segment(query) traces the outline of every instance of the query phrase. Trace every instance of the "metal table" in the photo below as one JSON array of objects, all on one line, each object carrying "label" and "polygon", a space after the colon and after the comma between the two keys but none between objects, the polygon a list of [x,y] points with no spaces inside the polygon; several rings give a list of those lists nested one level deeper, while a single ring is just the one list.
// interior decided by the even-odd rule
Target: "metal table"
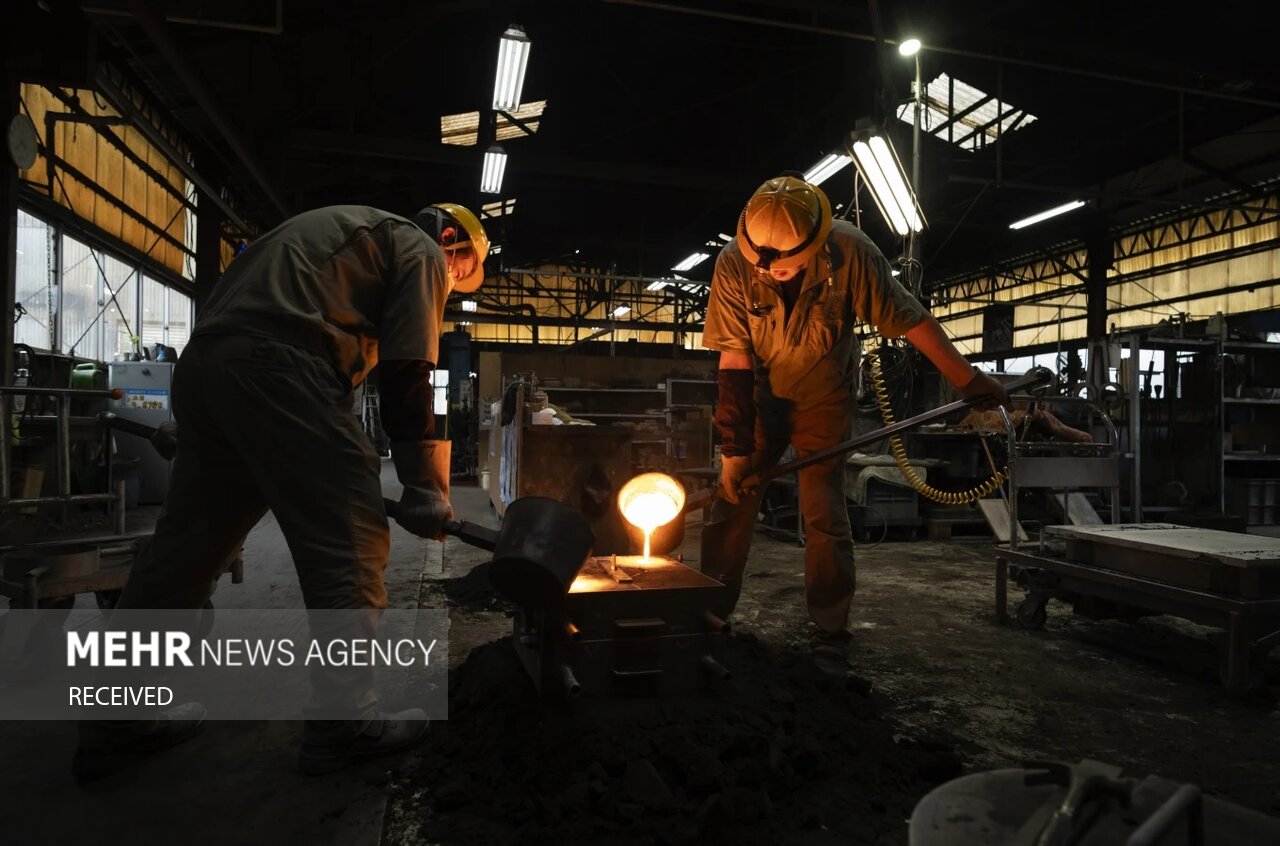
[{"label": "metal table", "polygon": [[1244,694],[1260,679],[1262,659],[1280,639],[1280,539],[1165,524],[1119,524],[1111,525],[1045,527],[1045,536],[1058,544],[1033,551],[1002,545],[996,548],[996,614],[1001,623],[1010,620],[1006,599],[1011,568],[1027,594],[1016,610],[1014,620],[1027,629],[1044,626],[1047,602],[1052,598],[1076,603],[1098,599],[1118,617],[1145,613],[1168,614],[1227,631],[1220,672],[1221,679],[1232,694]]}]

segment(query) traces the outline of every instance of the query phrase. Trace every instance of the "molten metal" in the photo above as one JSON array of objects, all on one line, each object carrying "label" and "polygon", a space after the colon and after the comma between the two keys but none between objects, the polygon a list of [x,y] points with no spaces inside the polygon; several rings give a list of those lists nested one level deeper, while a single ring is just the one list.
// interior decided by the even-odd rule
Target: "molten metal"
[{"label": "molten metal", "polygon": [[650,558],[650,542],[653,531],[680,515],[685,502],[685,493],[681,485],[672,477],[662,473],[647,473],[634,477],[619,490],[618,501],[620,511],[628,521],[642,530],[645,536],[644,559]]}]

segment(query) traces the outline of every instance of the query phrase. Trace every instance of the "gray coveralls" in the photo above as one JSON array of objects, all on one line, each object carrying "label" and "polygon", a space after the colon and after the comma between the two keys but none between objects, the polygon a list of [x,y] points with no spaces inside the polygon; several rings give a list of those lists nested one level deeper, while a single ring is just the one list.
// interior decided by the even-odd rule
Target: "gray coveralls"
[{"label": "gray coveralls", "polygon": [[[750,354],[755,362],[757,411],[752,469],[757,472],[775,465],[790,442],[799,458],[848,439],[853,419],[859,351],[854,332],[858,320],[873,325],[884,337],[900,337],[928,316],[922,305],[892,275],[888,262],[872,241],[851,223],[835,220],[825,246],[806,267],[802,288],[788,319],[783,299],[772,278],[760,277],[733,241],[721,251],[714,271],[702,344],[709,349]],[[837,456],[798,471],[799,494],[806,535],[805,564],[806,599],[812,621],[825,633],[844,632],[855,587],[855,568],[844,486],[844,456]],[[762,492],[742,495],[738,506],[717,499],[701,537],[701,570],[729,586],[732,598],[727,615],[738,600]]]},{"label": "gray coveralls", "polygon": [[[118,608],[200,608],[209,597],[213,578],[268,509],[274,514],[287,541],[308,609],[382,609],[388,604],[383,577],[389,551],[389,529],[382,498],[379,460],[352,411],[352,393],[379,358],[435,362],[448,285],[443,254],[433,240],[407,219],[369,207],[338,206],[302,213],[269,232],[233,261],[199,313],[192,338],[175,368],[172,403],[181,434],[168,494],[152,541],[135,562]],[[340,700],[356,721],[372,715],[376,702],[371,673],[313,671],[313,686]]]}]

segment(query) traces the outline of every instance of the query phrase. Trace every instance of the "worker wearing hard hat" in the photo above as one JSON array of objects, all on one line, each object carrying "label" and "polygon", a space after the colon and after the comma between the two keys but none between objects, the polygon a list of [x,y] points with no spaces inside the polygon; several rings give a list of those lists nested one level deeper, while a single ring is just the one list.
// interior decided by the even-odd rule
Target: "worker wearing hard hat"
[{"label": "worker wearing hard hat", "polygon": [[[855,330],[859,322],[869,324],[887,338],[906,336],[965,397],[990,395],[998,403],[1008,402],[1001,385],[966,362],[925,308],[893,277],[887,260],[868,237],[851,223],[833,219],[829,202],[819,187],[787,174],[764,182],[750,199],[739,217],[735,238],[720,252],[713,276],[702,344],[720,352],[716,422],[721,439],[723,500],[716,501],[702,535],[702,570],[730,587],[730,612],[738,597],[758,511],[760,490],[739,491],[741,481],[776,464],[789,443],[800,457],[847,440],[853,419],[858,353]],[[847,619],[855,587],[853,549],[845,499],[843,455],[798,470],[800,506],[806,534],[805,565],[806,598],[814,630],[811,641],[815,657],[826,670],[843,673],[847,666]]]},{"label": "worker wearing hard hat", "polygon": [[[231,263],[200,309],[192,336],[175,369],[171,405],[180,430],[169,492],[152,541],[134,564],[117,608],[200,609],[209,598],[213,581],[249,531],[270,509],[289,543],[307,609],[381,609],[388,604],[383,578],[391,536],[380,483],[380,461],[354,412],[353,391],[378,364],[382,419],[403,493],[395,517],[407,530],[426,538],[441,537],[443,522],[453,517],[449,499],[449,441],[435,440],[431,379],[438,357],[445,302],[451,291],[472,292],[482,284],[489,240],[475,215],[461,206],[440,203],[408,218],[365,206],[334,206],[301,213],[259,238]],[[388,715],[378,709],[372,675],[347,671],[337,680],[321,668],[312,673],[313,691],[323,687],[350,720],[306,723],[299,765],[305,772],[319,772],[410,745],[425,736],[427,717],[419,708]],[[192,702],[148,723],[83,723],[75,768],[82,779],[106,774],[145,752],[183,740],[199,727],[205,710]]]}]

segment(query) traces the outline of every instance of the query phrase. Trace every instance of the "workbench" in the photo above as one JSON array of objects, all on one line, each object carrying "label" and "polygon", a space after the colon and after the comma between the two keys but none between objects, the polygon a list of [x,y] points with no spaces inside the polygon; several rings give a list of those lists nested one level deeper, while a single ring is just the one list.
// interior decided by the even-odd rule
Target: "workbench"
[{"label": "workbench", "polygon": [[1010,619],[1007,607],[1008,580],[1011,574],[1026,592],[1012,619],[1025,628],[1040,629],[1046,621],[1046,605],[1051,598],[1074,603],[1078,612],[1086,608],[1090,616],[1129,618],[1146,614],[1168,614],[1227,631],[1220,663],[1220,678],[1232,694],[1244,694],[1260,681],[1263,660],[1280,638],[1280,539],[1168,524],[1152,523],[1045,527],[1040,547],[996,547],[996,614],[1001,623]]}]

